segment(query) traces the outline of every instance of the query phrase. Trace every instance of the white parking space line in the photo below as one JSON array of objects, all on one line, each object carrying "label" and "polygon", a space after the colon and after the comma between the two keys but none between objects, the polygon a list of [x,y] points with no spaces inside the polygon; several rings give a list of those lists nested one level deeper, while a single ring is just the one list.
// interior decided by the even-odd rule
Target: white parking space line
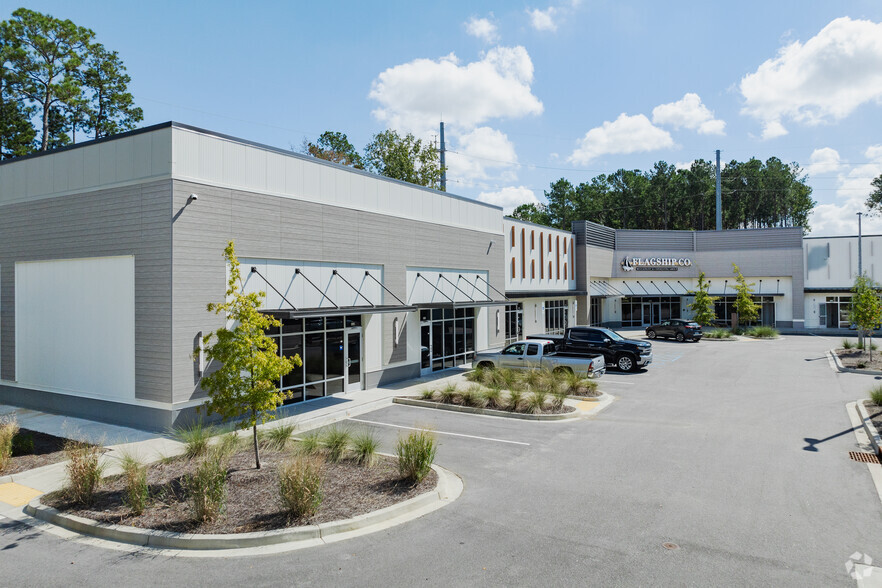
[{"label": "white parking space line", "polygon": [[622,385],[631,386],[635,385],[635,382],[621,381],[615,378],[615,376],[611,377],[605,376],[598,380],[598,385],[604,385],[608,383],[618,385]]},{"label": "white parking space line", "polygon": [[[439,431],[432,431],[436,434],[461,437],[489,441],[527,446],[529,446],[529,443],[492,438],[471,435]],[[420,428],[410,427],[361,419],[354,418],[350,418],[351,421],[375,425],[416,431],[425,429]]]}]

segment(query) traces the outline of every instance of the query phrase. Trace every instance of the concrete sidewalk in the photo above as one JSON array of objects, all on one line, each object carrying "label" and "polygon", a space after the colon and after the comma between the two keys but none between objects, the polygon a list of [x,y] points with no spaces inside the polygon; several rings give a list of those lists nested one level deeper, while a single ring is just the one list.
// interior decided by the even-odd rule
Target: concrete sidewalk
[{"label": "concrete sidewalk", "polygon": [[[0,405],[0,417],[14,415],[20,427],[62,437],[78,439],[105,446],[108,450],[103,457],[107,466],[104,475],[112,475],[119,472],[119,457],[124,454],[133,455],[146,462],[152,462],[166,456],[176,455],[184,450],[183,444],[173,439],[171,434],[161,434],[87,420],[4,405]],[[277,419],[261,426],[267,428],[294,424],[296,434],[389,406],[395,396],[416,395],[427,386],[439,387],[451,383],[465,383],[466,368],[454,368],[437,374],[373,389],[340,394],[308,402],[280,407],[277,411]],[[66,481],[66,461],[7,476],[0,476],[0,517],[21,518],[24,505],[34,498],[62,488]]]}]

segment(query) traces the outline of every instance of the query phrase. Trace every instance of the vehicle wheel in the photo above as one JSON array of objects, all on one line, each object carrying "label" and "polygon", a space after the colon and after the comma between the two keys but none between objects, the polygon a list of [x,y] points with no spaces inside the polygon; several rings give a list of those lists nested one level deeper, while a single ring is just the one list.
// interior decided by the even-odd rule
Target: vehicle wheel
[{"label": "vehicle wheel", "polygon": [[495,368],[494,364],[490,362],[480,362],[477,367],[481,369],[487,370],[491,370]]},{"label": "vehicle wheel", "polygon": [[647,333],[647,337],[650,339],[655,339],[656,337],[656,332],[653,330],[648,330]]},{"label": "vehicle wheel", "polygon": [[552,373],[559,375],[568,375],[573,373],[573,371],[570,367],[561,366],[554,369]]},{"label": "vehicle wheel", "polygon": [[682,333],[677,333],[676,336],[676,340],[679,342],[683,342],[685,339],[685,335]]},{"label": "vehicle wheel", "polygon": [[618,357],[616,361],[616,366],[622,371],[632,371],[636,369],[637,365],[632,356],[626,354]]}]

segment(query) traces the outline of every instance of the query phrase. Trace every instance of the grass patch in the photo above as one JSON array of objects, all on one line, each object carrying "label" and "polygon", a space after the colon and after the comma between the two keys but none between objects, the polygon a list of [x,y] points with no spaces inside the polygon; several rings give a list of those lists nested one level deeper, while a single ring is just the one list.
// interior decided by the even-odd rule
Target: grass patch
[{"label": "grass patch", "polygon": [[200,419],[185,427],[178,427],[173,430],[173,437],[177,440],[185,445],[185,453],[186,457],[192,459],[206,454],[209,446],[209,441],[215,432],[213,426],[204,424]]},{"label": "grass patch", "polygon": [[298,444],[298,449],[301,453],[309,455],[315,455],[321,452],[322,446],[321,438],[318,432],[310,432],[301,438]]},{"label": "grass patch", "polygon": [[882,406],[882,383],[872,388],[869,393],[869,397],[872,402],[878,406]]},{"label": "grass patch", "polygon": [[280,451],[284,449],[291,438],[296,427],[292,424],[290,425],[283,425],[277,426],[265,431],[265,446],[271,449],[275,449]]},{"label": "grass patch", "polygon": [[318,456],[301,455],[282,465],[279,469],[279,495],[283,506],[293,518],[300,518],[310,516],[318,511],[323,499],[322,489],[323,479],[323,460]]},{"label": "grass patch", "polygon": [[764,338],[773,339],[778,338],[779,332],[774,328],[770,326],[756,326],[748,329],[745,333],[748,336],[756,338]]},{"label": "grass patch", "polygon": [[12,455],[13,451],[13,442],[19,430],[19,427],[14,417],[10,418],[5,417],[0,420],[0,472],[2,472]]},{"label": "grass patch", "polygon": [[435,391],[429,388],[427,388],[420,391],[420,399],[428,401],[434,400],[435,396]]},{"label": "grass patch", "polygon": [[544,390],[536,390],[526,398],[525,403],[527,411],[534,414],[542,414],[547,398],[548,393]]},{"label": "grass patch", "polygon": [[733,337],[732,331],[725,329],[711,329],[704,332],[703,337],[713,339],[729,339]]},{"label": "grass patch", "polygon": [[355,455],[356,462],[365,467],[371,467],[377,462],[377,451],[379,447],[379,442],[374,433],[370,431],[363,431],[353,436],[352,445]]},{"label": "grass patch", "polygon": [[100,461],[102,450],[100,446],[78,441],[70,441],[64,448],[66,456],[69,461],[67,466],[68,482],[65,491],[70,499],[75,503],[85,505],[91,504],[102,477],[104,466]]},{"label": "grass patch", "polygon": [[226,500],[226,486],[228,470],[226,457],[215,451],[207,453],[195,472],[187,478],[186,485],[193,515],[196,520],[205,522],[214,520],[224,511]]},{"label": "grass patch", "polygon": [[412,431],[406,438],[398,438],[397,453],[399,461],[399,472],[406,479],[414,483],[418,483],[424,479],[431,470],[431,466],[434,460],[437,448],[435,437],[429,430]]},{"label": "grass patch", "polygon": [[337,462],[341,460],[345,454],[350,444],[351,438],[350,432],[344,429],[335,426],[325,431],[322,439],[322,443],[327,451],[327,459],[332,462]]},{"label": "grass patch", "polygon": [[517,412],[524,403],[524,397],[523,393],[519,390],[511,390],[508,395],[507,408],[512,411]]},{"label": "grass patch", "polygon": [[444,403],[454,403],[458,397],[459,393],[457,385],[452,383],[449,383],[443,388],[439,391],[438,396],[440,401]]},{"label": "grass patch", "polygon": [[149,497],[149,490],[147,482],[147,465],[133,455],[128,453],[123,453],[120,459],[121,463],[122,473],[125,483],[123,502],[129,507],[133,514],[140,515],[146,507]]},{"label": "grass patch", "polygon": [[854,349],[856,346],[855,342],[854,344],[850,339],[843,339],[842,342],[842,349],[849,350]]}]

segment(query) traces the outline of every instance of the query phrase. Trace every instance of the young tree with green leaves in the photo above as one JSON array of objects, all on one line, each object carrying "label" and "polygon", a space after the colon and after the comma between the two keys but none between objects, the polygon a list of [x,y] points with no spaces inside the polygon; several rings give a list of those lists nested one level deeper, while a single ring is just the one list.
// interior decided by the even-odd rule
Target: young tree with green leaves
[{"label": "young tree with green leaves", "polygon": [[754,302],[752,295],[754,283],[748,283],[737,265],[733,263],[733,271],[736,281],[735,292],[736,290],[736,299],[734,304],[737,315],[738,324],[733,326],[736,328],[743,323],[748,323],[757,319],[759,315],[760,306]]},{"label": "young tree with green leaves", "polygon": [[266,292],[241,293],[242,285],[238,259],[235,254],[234,244],[231,240],[223,252],[229,268],[229,277],[225,302],[208,304],[208,311],[225,315],[233,324],[232,328],[221,328],[203,337],[207,359],[220,363],[218,369],[202,377],[201,386],[208,394],[207,410],[218,414],[225,419],[237,419],[239,429],[252,428],[256,469],[261,469],[257,429],[258,424],[275,418],[274,411],[290,395],[278,389],[280,379],[294,368],[303,365],[298,354],[290,358],[280,356],[275,341],[264,333],[268,328],[282,325],[279,321],[259,311]]},{"label": "young tree with green leaves", "polygon": [[427,187],[438,188],[440,183],[441,171],[438,152],[431,143],[424,144],[422,140],[415,138],[413,134],[409,133],[403,137],[393,130],[387,130],[375,135],[365,148],[364,161],[367,169],[380,175]]},{"label": "young tree with green leaves", "polygon": [[694,300],[688,307],[693,314],[693,320],[702,325],[711,325],[715,318],[714,302],[719,298],[708,294],[709,288],[709,283],[705,279],[705,273],[700,270],[697,290],[689,292],[694,296]]},{"label": "young tree with green leaves", "polygon": [[303,152],[314,157],[358,169],[364,169],[364,163],[361,156],[356,149],[349,141],[346,133],[331,131],[324,131],[314,143],[303,140]]},{"label": "young tree with green leaves", "polygon": [[82,73],[82,84],[87,102],[86,116],[80,127],[85,131],[92,134],[95,139],[131,130],[144,119],[142,108],[134,106],[134,98],[127,88],[131,80],[117,52],[107,50],[101,43],[92,43]]},{"label": "young tree with green leaves", "polygon": [[850,320],[854,323],[861,334],[870,338],[865,348],[869,349],[870,361],[872,361],[872,332],[882,321],[882,301],[879,297],[879,285],[866,275],[856,276],[852,291],[852,296],[850,312]]}]

